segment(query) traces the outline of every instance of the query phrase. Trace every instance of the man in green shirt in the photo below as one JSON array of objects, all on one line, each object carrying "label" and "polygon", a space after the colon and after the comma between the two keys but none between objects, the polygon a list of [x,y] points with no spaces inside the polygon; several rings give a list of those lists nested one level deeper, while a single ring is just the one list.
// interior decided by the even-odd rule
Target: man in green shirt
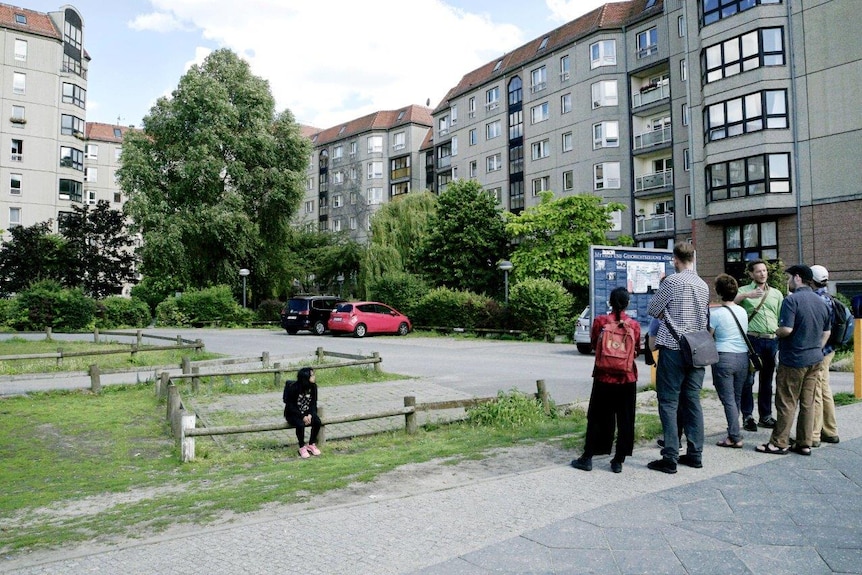
[{"label": "man in green shirt", "polygon": [[773,392],[773,378],[775,370],[778,344],[775,334],[783,298],[782,292],[767,285],[768,271],[766,263],[761,258],[747,262],[747,271],[753,282],[739,288],[739,292],[734,301],[745,309],[749,317],[748,336],[754,349],[761,359],[763,366],[759,373],[758,404],[759,423],[753,417],[754,403],[753,394],[754,374],[750,373],[742,392],[740,408],[743,416],[743,428],[748,431],[757,431],[758,424],[763,427],[774,428],[776,421],[772,414]]}]

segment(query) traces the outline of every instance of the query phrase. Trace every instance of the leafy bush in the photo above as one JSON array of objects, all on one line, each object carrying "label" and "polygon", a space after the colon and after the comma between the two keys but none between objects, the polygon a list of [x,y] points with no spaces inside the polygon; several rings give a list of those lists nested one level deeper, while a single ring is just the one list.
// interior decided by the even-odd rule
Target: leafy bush
[{"label": "leafy bush", "polygon": [[259,304],[255,313],[257,321],[268,321],[279,322],[281,311],[284,307],[284,303],[278,300],[268,299],[263,301]]},{"label": "leafy bush", "polygon": [[467,410],[468,421],[475,426],[488,426],[500,428],[515,428],[527,425],[533,425],[549,418],[557,417],[556,407],[552,408],[549,415],[545,414],[541,402],[536,398],[514,389],[507,393],[499,391],[496,399]]},{"label": "leafy bush", "polygon": [[229,286],[222,285],[199,290],[190,290],[177,297],[171,297],[158,304],[156,312],[157,325],[187,326],[213,322],[218,322],[223,325],[246,324],[253,320],[254,314],[251,310],[244,309],[235,301]]},{"label": "leafy bush", "polygon": [[467,291],[454,290],[444,287],[432,289],[418,301],[414,309],[412,319],[414,324],[418,325],[436,327],[459,327],[467,329],[471,329],[491,323],[489,314],[490,304],[490,298]]},{"label": "leafy bush", "polygon": [[97,312],[96,327],[108,329],[123,327],[129,327],[142,328],[148,326],[151,320],[151,314],[148,304],[139,298],[128,298],[117,296],[111,296],[97,303]]},{"label": "leafy bush", "polygon": [[418,276],[403,272],[386,273],[369,283],[367,290],[370,299],[388,304],[412,318],[418,301],[430,290],[427,283]]},{"label": "leafy bush", "polygon": [[534,278],[524,280],[515,284],[510,291],[509,305],[514,323],[534,337],[548,339],[556,334],[572,332],[575,319],[572,315],[573,297],[561,284],[542,278]]},{"label": "leafy bush", "polygon": [[150,277],[144,277],[141,282],[131,288],[131,297],[145,301],[149,307],[151,313],[155,313],[157,306],[176,291],[164,281],[156,280]]},{"label": "leafy bush", "polygon": [[169,297],[157,305],[156,310],[156,325],[163,326],[189,327],[191,324],[190,318],[180,310],[178,303],[178,298],[174,297]]},{"label": "leafy bush", "polygon": [[27,289],[18,294],[10,307],[9,322],[17,331],[39,331],[49,327],[62,330],[81,330],[92,327],[96,308],[95,302],[84,294],[80,288],[64,289],[57,281],[45,280],[33,284]]},{"label": "leafy bush", "polygon": [[0,299],[0,328],[8,327],[9,315],[14,303],[12,299]]}]

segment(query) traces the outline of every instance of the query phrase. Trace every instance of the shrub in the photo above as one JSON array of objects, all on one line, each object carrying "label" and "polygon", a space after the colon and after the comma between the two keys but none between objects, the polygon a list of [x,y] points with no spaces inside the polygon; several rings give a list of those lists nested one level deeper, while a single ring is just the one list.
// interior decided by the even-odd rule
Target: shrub
[{"label": "shrub", "polygon": [[417,304],[424,295],[428,293],[429,288],[425,281],[415,275],[403,272],[393,272],[384,274],[369,283],[367,290],[370,299],[388,304],[412,318]]},{"label": "shrub", "polygon": [[62,330],[82,330],[92,326],[96,307],[95,302],[85,295],[81,289],[65,289],[58,283],[52,280],[45,280],[33,284],[27,289],[18,294],[10,307],[10,324],[18,331],[39,331],[49,327]]},{"label": "shrub", "polygon": [[434,327],[459,327],[467,329],[472,329],[491,323],[490,311],[490,298],[467,291],[454,290],[444,287],[432,289],[418,301],[414,310],[413,324]]},{"label": "shrub", "polygon": [[158,325],[186,326],[214,322],[218,322],[224,325],[245,324],[250,323],[255,314],[251,310],[243,309],[234,299],[232,292],[228,286],[223,285],[199,290],[190,290],[177,297],[170,297],[162,302],[157,307],[156,316]]},{"label": "shrub", "polygon": [[515,428],[527,425],[534,425],[549,418],[556,418],[558,414],[554,406],[549,415],[545,414],[541,402],[536,398],[525,394],[513,389],[508,394],[500,390],[495,400],[467,410],[468,421],[475,426],[489,426],[499,428]]},{"label": "shrub", "polygon": [[572,315],[573,297],[561,284],[542,278],[521,280],[510,289],[509,305],[514,323],[534,337],[548,339],[556,334],[571,332],[574,320]]},{"label": "shrub", "polygon": [[281,311],[284,307],[284,303],[278,300],[268,299],[263,301],[259,304],[255,313],[257,321],[268,322],[279,322]]},{"label": "shrub", "polygon": [[139,298],[128,298],[117,296],[111,296],[97,303],[97,312],[96,327],[107,329],[126,327],[140,328],[148,326],[151,320],[151,314],[148,304]]},{"label": "shrub", "polygon": [[163,326],[189,327],[191,324],[190,318],[180,310],[177,297],[169,297],[157,305],[156,310],[156,325]]}]

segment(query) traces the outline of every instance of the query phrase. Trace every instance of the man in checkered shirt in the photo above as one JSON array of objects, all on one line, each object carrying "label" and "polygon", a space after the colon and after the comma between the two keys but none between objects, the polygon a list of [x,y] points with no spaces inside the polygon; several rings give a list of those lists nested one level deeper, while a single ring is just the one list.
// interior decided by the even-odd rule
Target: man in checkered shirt
[{"label": "man in checkered shirt", "polygon": [[[649,463],[648,468],[666,473],[677,473],[677,462],[696,468],[702,467],[702,454],[704,434],[703,417],[700,395],[706,369],[688,366],[684,361],[679,342],[672,334],[667,325],[670,321],[677,335],[707,329],[708,323],[709,288],[694,270],[694,248],[689,242],[681,242],[674,245],[673,260],[676,273],[666,277],[650,303],[648,310],[649,315],[662,320],[656,339],[656,347],[660,350],[657,368],[656,388],[660,417],[664,434],[664,445],[661,452],[662,458]],[[678,410],[687,441],[687,452],[683,455],[679,455],[680,445],[678,423]]]}]

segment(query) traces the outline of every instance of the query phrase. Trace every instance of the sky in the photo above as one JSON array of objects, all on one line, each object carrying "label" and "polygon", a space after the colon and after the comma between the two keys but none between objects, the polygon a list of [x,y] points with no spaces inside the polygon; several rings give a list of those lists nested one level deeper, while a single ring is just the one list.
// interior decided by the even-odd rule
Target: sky
[{"label": "sky", "polygon": [[[158,98],[170,95],[185,72],[214,49],[229,48],[248,61],[254,74],[268,81],[279,112],[289,108],[299,123],[325,129],[379,110],[393,110],[412,104],[436,106],[464,74],[541,35],[603,4],[605,0],[334,0],[324,1],[296,0],[68,0],[81,13],[84,23],[84,46],[91,59],[88,78],[87,121],[139,126]],[[40,12],[58,11],[63,0],[20,0],[15,3]]]}]

